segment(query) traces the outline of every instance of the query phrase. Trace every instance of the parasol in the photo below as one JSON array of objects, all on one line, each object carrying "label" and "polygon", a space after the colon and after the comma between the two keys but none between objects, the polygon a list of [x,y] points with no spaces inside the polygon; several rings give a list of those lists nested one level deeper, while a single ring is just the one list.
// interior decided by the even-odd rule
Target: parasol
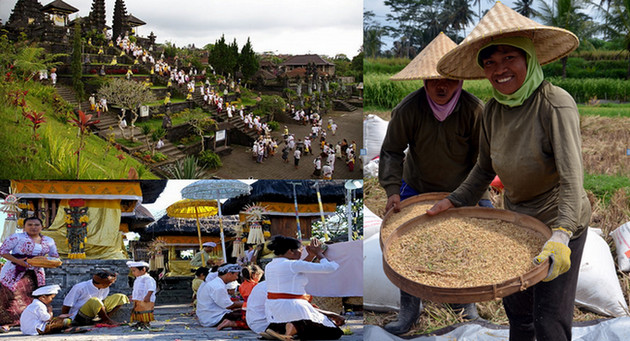
[{"label": "parasol", "polygon": [[[216,200],[217,202],[222,199],[227,199],[242,195],[249,194],[252,187],[238,180],[199,180],[183,188],[181,192],[183,198],[201,200]],[[224,231],[221,209],[221,205],[218,205],[218,212],[220,224],[220,234],[223,251],[223,260],[227,262]]]},{"label": "parasol", "polygon": [[[217,200],[198,200],[184,199],[171,204],[166,210],[168,216],[176,218],[195,218],[196,220],[199,244],[200,251],[203,250],[201,238],[201,232],[199,218],[202,217],[209,217],[217,214]],[[203,252],[202,254],[202,264],[206,264],[203,258]],[[225,247],[223,252],[225,255]]]}]

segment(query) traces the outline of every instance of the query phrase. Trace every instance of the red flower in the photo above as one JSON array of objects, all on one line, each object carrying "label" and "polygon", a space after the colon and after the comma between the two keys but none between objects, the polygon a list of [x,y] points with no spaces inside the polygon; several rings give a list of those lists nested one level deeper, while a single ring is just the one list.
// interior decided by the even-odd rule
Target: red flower
[{"label": "red flower", "polygon": [[126,158],[125,157],[122,153],[115,156],[121,161]]},{"label": "red flower", "polygon": [[39,113],[32,111],[34,112],[26,113],[25,112],[24,117],[30,120],[32,124],[33,129],[33,133],[35,134],[37,129],[39,128],[42,123],[46,122],[43,112]]},{"label": "red flower", "polygon": [[81,207],[85,205],[85,200],[83,199],[73,199],[69,200],[69,206],[72,207]]},{"label": "red flower", "polygon": [[100,120],[91,121],[92,116],[94,116],[90,114],[86,115],[83,111],[79,110],[77,112],[77,118],[71,120],[73,121],[75,126],[77,126],[80,130],[81,134],[84,134],[90,126],[92,126],[100,122]]}]

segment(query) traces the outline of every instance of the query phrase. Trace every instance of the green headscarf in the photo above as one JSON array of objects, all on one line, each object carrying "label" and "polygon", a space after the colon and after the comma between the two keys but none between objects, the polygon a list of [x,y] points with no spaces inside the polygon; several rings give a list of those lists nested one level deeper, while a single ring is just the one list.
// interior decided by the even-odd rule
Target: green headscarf
[{"label": "green headscarf", "polygon": [[477,60],[479,60],[479,53],[488,46],[497,45],[508,45],[522,49],[527,54],[527,72],[526,77],[522,85],[518,90],[511,94],[504,94],[500,92],[493,87],[493,97],[500,103],[511,107],[520,106],[540,85],[544,78],[542,68],[538,61],[533,43],[529,38],[519,36],[515,37],[506,37],[495,40],[487,44],[480,49],[477,54]]}]

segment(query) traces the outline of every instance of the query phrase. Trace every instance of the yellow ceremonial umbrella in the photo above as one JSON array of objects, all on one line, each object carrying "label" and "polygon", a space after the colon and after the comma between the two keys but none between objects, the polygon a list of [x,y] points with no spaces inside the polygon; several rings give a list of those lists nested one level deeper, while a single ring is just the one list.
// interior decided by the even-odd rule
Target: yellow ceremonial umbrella
[{"label": "yellow ceremonial umbrella", "polygon": [[[194,199],[184,199],[171,204],[166,210],[168,216],[176,218],[195,218],[196,220],[199,244],[200,251],[203,251],[201,236],[200,224],[199,217],[208,217],[216,215],[218,211],[216,200]],[[205,264],[205,261],[202,254],[202,264]]]}]

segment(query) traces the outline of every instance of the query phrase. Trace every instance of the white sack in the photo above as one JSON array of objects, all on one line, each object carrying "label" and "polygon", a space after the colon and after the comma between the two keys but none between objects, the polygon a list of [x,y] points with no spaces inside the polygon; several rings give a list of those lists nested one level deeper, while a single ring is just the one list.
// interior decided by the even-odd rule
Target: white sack
[{"label": "white sack", "polygon": [[615,244],[617,255],[617,259],[618,265],[620,270],[626,272],[630,271],[630,222],[627,222],[618,228],[610,233],[611,237],[612,237]]},{"label": "white sack", "polygon": [[373,235],[379,232],[381,223],[382,223],[382,219],[377,215],[370,210],[367,206],[364,206],[363,219],[364,224],[363,227],[363,231],[364,239],[367,239]]},{"label": "white sack", "polygon": [[369,163],[364,165],[363,170],[365,179],[366,178],[376,178],[378,177],[379,165],[379,157],[376,157],[376,158],[370,161],[369,162]]},{"label": "white sack", "polygon": [[377,116],[370,114],[363,120],[363,145],[366,150],[366,155],[361,156],[364,165],[368,164],[371,160],[380,154],[380,149],[387,131],[387,129],[389,122],[384,120]]},{"label": "white sack", "polygon": [[379,243],[380,233],[377,233],[364,240],[363,253],[363,264],[364,270],[363,287],[363,304],[365,309],[379,311],[384,311],[398,309],[400,304],[400,291],[386,276],[383,270],[382,257],[382,251]]},{"label": "white sack", "polygon": [[585,244],[581,261],[575,300],[576,304],[602,315],[612,316],[616,317],[625,316],[628,308],[617,276],[614,262],[608,245],[604,239],[600,236],[602,230],[591,228],[589,230]]}]

